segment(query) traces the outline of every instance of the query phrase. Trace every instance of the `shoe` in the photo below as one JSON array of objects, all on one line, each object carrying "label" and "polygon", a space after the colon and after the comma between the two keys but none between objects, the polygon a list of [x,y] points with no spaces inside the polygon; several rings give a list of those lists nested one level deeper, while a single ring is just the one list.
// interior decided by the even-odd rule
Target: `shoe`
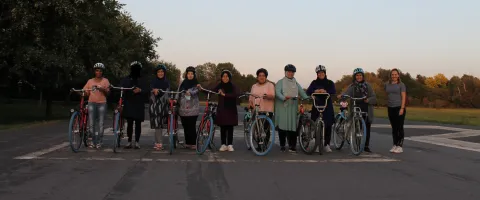
[{"label": "shoe", "polygon": [[324,147],[324,151],[327,152],[332,152],[332,151],[329,145],[327,145]]},{"label": "shoe", "polygon": [[295,147],[291,147],[289,150],[289,152],[294,153],[296,153],[297,152]]},{"label": "shoe", "polygon": [[132,149],[132,143],[130,142],[128,142],[126,146],[123,148],[128,149]]},{"label": "shoe", "polygon": [[154,148],[156,150],[163,150],[163,145],[159,143],[155,143]]},{"label": "shoe", "polygon": [[228,149],[226,145],[221,145],[220,149],[218,150],[222,152],[229,150]]},{"label": "shoe", "polygon": [[96,147],[96,149],[100,149],[102,145],[101,144],[97,144]]},{"label": "shoe", "polygon": [[399,146],[398,146],[393,153],[403,153],[403,148]]},{"label": "shoe", "polygon": [[397,147],[395,144],[390,150],[391,153],[395,152],[397,148]]},{"label": "shoe", "polygon": [[285,152],[286,150],[285,146],[281,146],[280,150],[281,152]]},{"label": "shoe", "polygon": [[372,152],[369,147],[365,147],[364,150],[366,152],[371,153]]},{"label": "shoe", "polygon": [[228,145],[228,147],[227,148],[229,152],[233,152],[234,150],[233,145]]},{"label": "shoe", "polygon": [[137,149],[140,149],[140,146],[138,142],[135,142],[135,147],[133,148]]}]

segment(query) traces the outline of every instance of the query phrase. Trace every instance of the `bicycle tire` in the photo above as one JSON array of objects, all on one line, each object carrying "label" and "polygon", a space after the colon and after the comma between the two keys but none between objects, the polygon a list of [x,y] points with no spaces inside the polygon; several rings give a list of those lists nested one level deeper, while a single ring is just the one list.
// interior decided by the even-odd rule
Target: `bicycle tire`
[{"label": "bicycle tire", "polygon": [[[338,133],[339,129],[343,127],[343,131],[345,132],[345,121],[342,117],[341,115],[337,115],[335,121],[332,126],[332,135],[334,143],[336,150],[341,150],[345,142],[345,133],[339,133]],[[341,138],[339,134],[343,134],[342,135]]]},{"label": "bicycle tire", "polygon": [[[209,146],[212,139],[214,129],[213,124],[213,119],[210,117],[208,117],[207,120],[204,121],[204,124],[201,124],[197,132],[196,149],[196,151],[198,155],[202,155],[206,150]],[[208,133],[207,137],[204,137],[203,130],[204,129],[208,129]],[[201,143],[203,143],[203,145],[203,146],[198,145]],[[199,140],[203,138],[203,142],[201,141]]]},{"label": "bicycle tire", "polygon": [[250,131],[249,124],[249,120],[248,122],[245,118],[243,121],[244,127],[244,141],[246,146],[248,150],[251,150],[251,146],[249,140],[250,136],[249,138]]},{"label": "bicycle tire", "polygon": [[319,149],[319,154],[323,155],[324,142],[325,126],[323,121],[318,120],[315,124],[315,148],[313,149]]},{"label": "bicycle tire", "polygon": [[117,153],[119,148],[120,142],[120,133],[121,123],[120,114],[118,111],[115,115],[114,128],[114,137],[113,152],[116,153]]},{"label": "bicycle tire", "polygon": [[170,115],[168,121],[169,127],[168,125],[169,137],[169,154],[172,155],[175,147],[174,129],[173,124],[173,115]]},{"label": "bicycle tire", "polygon": [[[357,156],[361,154],[363,152],[365,144],[366,138],[366,125],[364,119],[361,117],[354,117],[352,121],[351,129],[350,134],[350,138],[351,142],[350,146],[352,154],[356,155]],[[357,133],[356,130],[356,121],[359,121],[362,127],[363,131],[361,131],[362,136],[361,137],[360,143],[359,145],[360,147],[358,151],[355,148],[354,142],[356,145],[356,141],[358,141],[356,137]]]},{"label": "bicycle tire", "polygon": [[[257,119],[266,119],[266,122],[269,123],[270,127],[270,134],[269,143],[265,151],[261,152],[260,152],[256,150],[258,149],[254,148],[253,139],[253,134],[254,128],[258,120],[254,120],[251,125],[249,133],[249,140],[250,146],[253,152],[258,156],[263,156],[269,153],[271,150],[275,141],[275,127],[273,121],[268,117],[264,115],[260,115]],[[262,129],[265,127],[261,127]]]},{"label": "bicycle tire", "polygon": [[[68,135],[69,133],[69,139],[70,147],[73,152],[77,153],[79,149],[81,146],[82,142],[84,139],[84,134],[82,130],[81,131],[81,127],[80,123],[78,123],[79,114],[78,110],[71,115],[71,116],[69,124],[69,130]],[[79,142],[77,146],[74,145],[74,141],[73,141],[75,136],[74,132],[73,127],[75,124],[75,122],[77,122],[79,130],[79,136],[80,134]]]},{"label": "bicycle tire", "polygon": [[[300,146],[303,152],[309,155],[313,153],[315,150],[316,143],[312,145],[314,146],[310,146],[313,136],[310,136],[312,132],[312,130],[315,130],[315,125],[314,121],[308,118],[304,120],[301,117],[300,119],[301,125],[300,123],[297,133],[298,131],[298,138]],[[305,135],[310,139],[308,142],[309,145],[306,146],[303,142],[304,141],[302,136],[306,136]],[[307,136],[307,133],[305,131],[306,128],[308,128],[309,133]]]}]

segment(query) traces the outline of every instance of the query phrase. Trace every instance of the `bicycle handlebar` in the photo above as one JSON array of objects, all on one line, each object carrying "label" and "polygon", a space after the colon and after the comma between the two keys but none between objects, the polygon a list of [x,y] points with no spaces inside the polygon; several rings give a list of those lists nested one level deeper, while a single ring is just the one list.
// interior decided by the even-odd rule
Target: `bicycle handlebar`
[{"label": "bicycle handlebar", "polygon": [[[328,93],[312,93],[311,96],[312,101],[313,99],[313,104],[316,109],[320,112],[322,112],[326,109],[328,101],[329,97],[330,99],[330,94]],[[324,95],[326,96],[325,101],[325,102],[324,106],[317,106],[316,103],[315,98],[316,100],[315,96],[321,96],[319,95]]]},{"label": "bicycle handlebar", "polygon": [[343,95],[340,97],[344,98],[348,98],[354,100],[362,100],[368,98],[366,96],[359,98],[355,98],[348,95]]},{"label": "bicycle handlebar", "polygon": [[216,94],[221,94],[218,92],[214,92],[210,90],[206,89],[204,89],[204,88],[200,86],[199,89],[209,93]]},{"label": "bicycle handlebar", "polygon": [[122,90],[132,90],[136,88],[134,87],[129,88],[123,87],[116,87],[112,85],[110,85],[110,88]]},{"label": "bicycle handlebar", "polygon": [[264,98],[266,95],[265,93],[263,96],[259,96],[248,92],[247,92],[242,95],[238,97],[240,98],[248,96],[252,96],[256,99]]},{"label": "bicycle handlebar", "polygon": [[94,87],[91,89],[77,89],[71,88],[71,91],[76,92],[82,92],[89,91],[93,91],[97,89],[98,88]]},{"label": "bicycle handlebar", "polygon": [[185,90],[179,91],[181,92],[169,91],[165,91],[161,89],[158,90],[164,93],[173,94],[180,94],[185,92]]}]

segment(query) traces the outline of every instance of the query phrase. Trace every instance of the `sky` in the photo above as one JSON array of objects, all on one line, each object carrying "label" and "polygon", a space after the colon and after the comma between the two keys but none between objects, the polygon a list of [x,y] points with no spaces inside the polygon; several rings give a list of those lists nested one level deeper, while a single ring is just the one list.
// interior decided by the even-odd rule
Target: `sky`
[{"label": "sky", "polygon": [[443,73],[448,77],[466,74],[480,76],[480,1],[474,0],[301,0],[294,1],[277,0],[119,0],[126,5],[124,9],[129,12],[136,21],[141,22],[158,37],[162,38],[157,48],[160,59],[174,63],[182,71],[190,65],[194,66],[208,62],[231,62],[243,74],[254,74],[258,68],[266,68],[269,72],[269,80],[276,81],[284,76],[283,68],[287,63],[297,66],[296,80],[304,87],[316,78],[315,67],[320,64],[326,66],[328,78],[335,81],[344,75],[351,74],[356,67],[361,67],[367,71],[375,71],[379,68],[398,68],[413,75],[420,74],[428,76]]}]

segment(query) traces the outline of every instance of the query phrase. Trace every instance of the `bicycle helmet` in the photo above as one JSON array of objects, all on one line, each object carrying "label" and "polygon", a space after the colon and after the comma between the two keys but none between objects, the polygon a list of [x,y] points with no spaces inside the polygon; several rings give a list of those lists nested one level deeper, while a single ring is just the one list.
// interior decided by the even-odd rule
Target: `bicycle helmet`
[{"label": "bicycle helmet", "polygon": [[364,70],[361,68],[356,68],[355,70],[354,68],[353,74],[354,76],[359,73],[360,73],[364,74]]},{"label": "bicycle helmet", "polygon": [[326,72],[326,67],[322,65],[318,65],[315,70],[316,73],[319,73],[321,71]]},{"label": "bicycle helmet", "polygon": [[296,72],[296,67],[295,66],[291,64],[287,64],[284,69],[284,71],[287,71]]},{"label": "bicycle helmet", "polygon": [[140,66],[138,67],[142,68],[142,64],[140,62],[136,61],[135,61],[131,63],[130,66],[131,67],[136,66]]},{"label": "bicycle helmet", "polygon": [[105,70],[105,68],[104,64],[100,63],[96,63],[93,67],[93,69],[100,69]]},{"label": "bicycle helmet", "polygon": [[267,76],[268,78],[268,71],[266,69],[262,68],[261,68],[257,70],[256,74],[258,77],[259,73],[264,73],[266,78]]},{"label": "bicycle helmet", "polygon": [[158,72],[158,70],[163,70],[165,73],[167,70],[167,69],[165,65],[161,64],[157,65],[155,68],[155,72]]},{"label": "bicycle helmet", "polygon": [[195,75],[196,71],[195,67],[191,66],[190,66],[186,68],[186,72],[193,72]]}]

